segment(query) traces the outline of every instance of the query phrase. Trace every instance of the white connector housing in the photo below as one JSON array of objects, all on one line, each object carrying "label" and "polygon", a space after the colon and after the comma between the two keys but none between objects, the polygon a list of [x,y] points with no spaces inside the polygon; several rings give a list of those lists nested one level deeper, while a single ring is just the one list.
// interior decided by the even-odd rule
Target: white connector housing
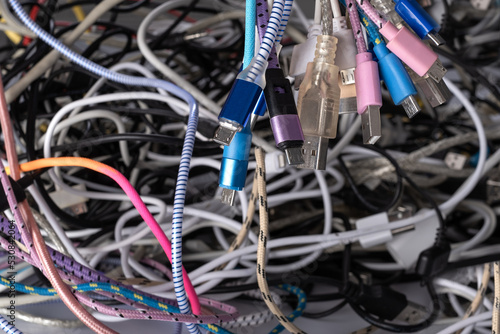
[{"label": "white connector housing", "polygon": [[[393,237],[390,228],[385,230],[381,231],[362,236],[358,239],[360,243],[363,248],[370,248],[390,241]],[[377,214],[362,218],[356,221],[356,230],[370,229],[379,226],[384,226],[389,224],[389,218],[387,212],[382,212]]]},{"label": "white connector housing", "polygon": [[[438,219],[436,215],[432,215],[429,219],[420,222],[414,225],[414,230],[393,237],[386,245],[387,249],[396,262],[406,269],[412,268],[416,263],[421,252],[431,247],[434,243],[439,223]],[[420,212],[416,215],[422,215],[429,209],[420,210]]]},{"label": "white connector housing", "polygon": [[357,52],[354,36],[352,30],[347,28],[346,20],[345,17],[338,17],[333,19],[333,34],[338,40],[338,45],[336,57],[335,62],[341,71],[353,68],[353,70],[356,66],[356,60],[355,60]]}]

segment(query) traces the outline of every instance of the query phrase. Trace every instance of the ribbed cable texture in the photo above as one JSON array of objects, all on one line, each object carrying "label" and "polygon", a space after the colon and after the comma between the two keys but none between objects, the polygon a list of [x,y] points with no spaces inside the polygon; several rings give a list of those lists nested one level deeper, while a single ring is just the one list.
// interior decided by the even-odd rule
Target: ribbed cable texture
[{"label": "ribbed cable texture", "polygon": [[322,0],[320,1],[321,5],[321,16],[322,34],[325,35],[333,35],[333,16],[331,4],[330,0]]},{"label": "ribbed cable texture", "polygon": [[295,325],[284,315],[280,309],[274,302],[267,283],[265,270],[266,262],[266,251],[267,241],[269,234],[269,219],[268,215],[266,186],[265,173],[265,154],[261,148],[257,148],[255,151],[257,166],[255,172],[257,174],[258,188],[259,218],[260,216],[260,227],[258,239],[257,258],[257,281],[262,294],[262,297],[268,307],[277,319],[287,330],[293,334],[304,334],[306,333]]},{"label": "ribbed cable texture", "polygon": [[[267,1],[265,0],[258,0],[257,5],[257,22],[259,34],[261,41],[263,40],[263,36],[265,36],[267,26],[268,26],[269,15]],[[271,52],[268,58],[268,68],[279,68],[279,63],[276,51],[275,44],[273,44]],[[278,36],[277,39],[278,41]]]},{"label": "ribbed cable texture", "polygon": [[[182,151],[174,202],[173,235],[173,239],[176,231],[175,226],[182,225],[186,184],[194,143],[198,120],[198,106],[195,100],[189,93],[178,87],[170,83],[161,80],[136,77],[120,74],[109,70],[85,58],[71,50],[32,21],[24,11],[21,5],[15,0],[9,0],[9,2],[21,21],[31,30],[40,37],[39,38],[78,65],[93,73],[112,81],[127,85],[160,88],[168,91],[184,100],[188,103],[190,108],[188,124]],[[190,313],[190,308],[188,304],[182,277],[175,282],[175,273],[182,272],[182,263],[181,259],[182,251],[182,239],[176,236],[181,243],[172,241],[173,272],[176,295],[182,313]],[[189,325],[190,332],[194,334],[200,333],[195,325]],[[174,249],[179,257],[174,256]]]},{"label": "ribbed cable texture", "polygon": [[245,43],[243,63],[243,68],[247,67],[250,63],[252,58],[254,57],[255,47],[255,36],[256,14],[255,16],[256,10],[256,0],[248,0],[244,3],[246,3],[246,7],[245,12],[246,12],[245,21]]},{"label": "ribbed cable texture", "polygon": [[267,28],[261,44],[259,50],[258,54],[255,59],[253,66],[250,70],[248,77],[251,81],[255,82],[255,81],[259,75],[262,75],[266,67],[266,62],[271,52],[272,48],[274,44],[281,25],[281,19],[283,15],[284,6],[285,0],[274,0],[273,6]]},{"label": "ribbed cable texture", "polygon": [[362,32],[360,20],[356,5],[354,0],[346,0],[347,9],[349,13],[349,17],[355,41],[356,41],[357,51],[359,53],[363,53],[367,51],[367,47]]},{"label": "ribbed cable texture", "polygon": [[0,314],[0,327],[5,333],[10,334],[21,334],[23,333],[14,326],[9,323],[9,321],[2,316]]},{"label": "ribbed cable texture", "polygon": [[288,23],[289,17],[290,19],[293,4],[293,0],[286,0],[285,2],[282,19],[281,21],[280,28],[279,32],[276,39],[275,44],[279,44],[283,38],[284,32]]},{"label": "ribbed cable texture", "polygon": [[387,22],[367,0],[356,0],[360,7],[366,14],[370,19],[373,22],[380,28],[382,28],[385,23]]}]

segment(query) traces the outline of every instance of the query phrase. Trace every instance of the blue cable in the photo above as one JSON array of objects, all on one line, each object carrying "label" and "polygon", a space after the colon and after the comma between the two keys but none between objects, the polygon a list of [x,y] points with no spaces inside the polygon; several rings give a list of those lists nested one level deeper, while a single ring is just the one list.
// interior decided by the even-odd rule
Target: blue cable
[{"label": "blue cable", "polygon": [[[298,300],[298,305],[292,313],[287,316],[288,320],[292,322],[303,314],[306,306],[306,296],[305,292],[301,289],[297,287],[287,284],[283,284],[278,286],[281,289],[287,291],[296,295]],[[268,334],[276,334],[281,332],[285,329],[280,323]]]},{"label": "blue cable", "polygon": [[[182,236],[181,232],[188,174],[198,122],[198,105],[196,101],[188,92],[173,84],[162,80],[130,76],[114,72],[89,60],[74,52],[54,37],[45,31],[31,19],[24,11],[20,3],[16,0],[9,0],[10,5],[21,21],[43,41],[79,66],[99,76],[114,82],[120,83],[129,86],[139,86],[163,89],[185,101],[189,106],[189,117],[184,141],[182,151],[176,186],[174,199],[172,235],[172,270],[174,277],[174,286],[177,299],[181,312],[185,314],[191,313],[189,304],[187,300],[182,277]],[[192,324],[186,324],[192,334],[201,334],[196,325]]]},{"label": "blue cable", "polygon": [[246,68],[250,63],[254,56],[255,50],[255,37],[256,15],[256,0],[246,0],[245,23],[245,30],[244,51],[243,64],[242,69]]},{"label": "blue cable", "polygon": [[23,334],[22,332],[13,325],[9,323],[10,322],[1,315],[0,316],[0,327],[5,333],[10,334]]}]

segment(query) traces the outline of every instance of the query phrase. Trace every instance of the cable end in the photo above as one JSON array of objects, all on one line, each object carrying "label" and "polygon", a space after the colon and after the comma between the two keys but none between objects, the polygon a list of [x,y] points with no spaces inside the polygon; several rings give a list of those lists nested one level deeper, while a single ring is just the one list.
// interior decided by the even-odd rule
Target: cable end
[{"label": "cable end", "polygon": [[361,114],[362,129],[363,139],[364,144],[370,144],[372,145],[376,143],[381,136],[381,127],[380,110],[379,106],[370,105],[363,114]]},{"label": "cable end", "polygon": [[340,70],[339,74],[340,72],[341,81],[343,85],[347,85],[354,84],[355,82],[355,78],[354,74],[355,68],[347,68],[349,69],[341,70]]},{"label": "cable end", "polygon": [[447,71],[438,59],[433,64],[426,74],[430,77],[436,82],[440,82],[441,80],[445,75]]},{"label": "cable end", "polygon": [[239,130],[233,127],[228,127],[222,124],[217,128],[213,140],[216,142],[225,146],[229,146],[235,135],[238,131]]},{"label": "cable end", "polygon": [[232,206],[234,206],[236,191],[237,190],[234,190],[226,188],[222,188],[221,201],[223,203]]},{"label": "cable end", "polygon": [[430,40],[436,45],[438,46],[443,45],[446,43],[444,39],[437,33],[430,33],[425,36]]},{"label": "cable end", "polygon": [[302,149],[302,154],[304,161],[304,163],[297,166],[299,168],[309,169],[324,170],[326,167],[326,163],[328,147],[329,140],[327,137],[315,136],[310,136],[304,135],[304,143]]},{"label": "cable end", "polygon": [[410,119],[414,117],[421,109],[415,97],[416,96],[410,95],[402,101],[401,105],[402,105],[407,115]]},{"label": "cable end", "polygon": [[286,148],[285,151],[287,159],[289,165],[299,165],[304,163],[304,159],[302,155],[302,148],[300,147],[294,147],[292,148]]}]

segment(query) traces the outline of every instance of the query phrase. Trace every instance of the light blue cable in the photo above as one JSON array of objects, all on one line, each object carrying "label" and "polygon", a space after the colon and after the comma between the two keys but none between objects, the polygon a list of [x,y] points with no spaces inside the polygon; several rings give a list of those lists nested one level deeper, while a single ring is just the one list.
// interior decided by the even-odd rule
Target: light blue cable
[{"label": "light blue cable", "polygon": [[[198,121],[198,105],[196,101],[188,92],[173,84],[162,80],[130,76],[114,72],[91,61],[74,52],[35,23],[24,11],[18,0],[9,0],[11,6],[22,22],[42,40],[56,50],[76,64],[93,73],[108,80],[130,86],[139,86],[157,88],[163,89],[189,103],[189,117],[181,157],[174,199],[172,235],[172,270],[174,278],[174,287],[177,299],[181,312],[185,314],[191,313],[190,306],[187,299],[182,278],[182,236],[180,232],[182,229],[182,223],[188,175]],[[198,327],[193,324],[187,324],[189,331],[193,334],[200,334]]]},{"label": "light blue cable", "polygon": [[250,63],[254,56],[255,50],[255,36],[256,14],[256,0],[247,0],[246,3],[245,28],[244,54],[243,60],[243,64],[242,69],[246,68]]},{"label": "light blue cable", "polygon": [[22,332],[13,325],[10,324],[9,321],[2,316],[0,314],[0,327],[5,333],[10,334],[23,334]]}]

